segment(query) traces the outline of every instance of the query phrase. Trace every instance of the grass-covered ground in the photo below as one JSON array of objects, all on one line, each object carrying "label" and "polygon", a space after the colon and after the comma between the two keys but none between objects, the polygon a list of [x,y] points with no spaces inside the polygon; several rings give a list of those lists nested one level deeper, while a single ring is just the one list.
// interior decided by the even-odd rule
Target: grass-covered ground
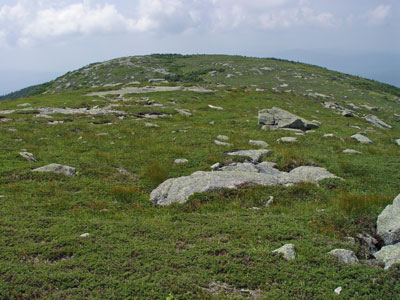
[{"label": "grass-covered ground", "polygon": [[[351,245],[344,237],[364,232],[371,234],[378,214],[400,191],[400,148],[393,141],[400,137],[400,124],[394,113],[400,114],[399,89],[311,66],[281,61],[221,56],[170,57],[166,69],[192,81],[173,83],[189,85],[195,84],[213,89],[211,93],[185,92],[181,91],[126,95],[112,102],[103,98],[84,95],[97,88],[75,89],[0,102],[0,111],[20,108],[17,104],[30,103],[32,107],[66,107],[73,108],[115,105],[113,109],[127,112],[125,118],[112,114],[97,116],[52,114],[53,119],[37,118],[34,110],[0,115],[0,208],[0,299],[229,299],[247,295],[237,291],[244,289],[255,291],[264,299],[399,299],[399,265],[386,270],[363,264],[350,266],[340,264],[326,254],[338,247],[354,250],[361,261],[367,254],[359,244]],[[199,170],[209,170],[209,166],[217,162],[228,164],[235,159],[226,155],[227,151],[258,148],[248,144],[249,139],[267,141],[274,153],[264,160],[276,162],[281,170],[289,170],[302,165],[321,166],[345,180],[325,180],[320,185],[302,184],[286,187],[266,187],[244,186],[237,190],[227,190],[195,195],[186,204],[155,208],[149,200],[149,193],[166,179],[190,174]],[[323,124],[314,132],[299,136],[296,144],[277,144],[277,138],[295,135],[285,131],[262,131],[257,124],[257,111],[274,105],[310,120],[318,120]],[[372,127],[360,118],[345,118],[322,106],[323,101],[372,105],[380,108],[374,114],[392,125],[393,129],[377,129],[368,133],[373,145],[362,145],[350,139],[351,135]],[[30,170],[51,163],[58,163],[77,168],[78,175],[72,178],[61,175],[34,173]],[[297,258],[288,262],[271,251],[287,243],[296,245]],[[168,58],[152,56],[146,66],[157,69]],[[153,120],[137,118],[142,113],[163,113],[170,116]],[[214,145],[217,135],[227,135],[232,147]],[[24,149],[34,154],[37,162],[28,162],[17,154]],[[147,97],[166,107],[146,106],[141,97]],[[230,286],[219,294],[209,288],[213,284]],[[176,113],[175,108],[188,109],[194,117],[186,117]],[[335,98],[323,100],[308,93],[332,94]],[[151,74],[135,75],[144,87]],[[360,151],[361,155],[343,154],[343,150],[349,148]],[[176,157],[189,159],[188,164],[173,164]],[[274,71],[249,71],[255,67],[271,67]],[[263,203],[274,195],[274,204],[266,209]],[[227,78],[233,68],[242,74]],[[344,287],[340,297],[333,292],[339,286]],[[222,111],[209,108],[208,104],[224,107]],[[146,127],[145,122],[157,124],[158,128]],[[333,133],[335,138],[323,138],[324,133]],[[47,122],[59,120],[65,123],[52,125]],[[372,113],[363,108],[359,115]],[[218,67],[217,75],[208,75]],[[89,232],[88,238],[79,236]]]}]

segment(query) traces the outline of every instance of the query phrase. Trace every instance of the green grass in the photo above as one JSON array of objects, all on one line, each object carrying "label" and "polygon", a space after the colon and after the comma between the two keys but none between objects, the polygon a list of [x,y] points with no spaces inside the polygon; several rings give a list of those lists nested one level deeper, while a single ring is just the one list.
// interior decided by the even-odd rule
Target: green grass
[{"label": "green grass", "polygon": [[[343,238],[370,231],[379,213],[399,192],[400,172],[398,156],[400,149],[393,140],[400,137],[400,124],[393,118],[393,113],[400,113],[400,104],[389,100],[397,93],[379,89],[379,85],[365,87],[365,80],[307,65],[277,60],[222,56],[172,56],[154,55],[143,58],[146,67],[157,68],[163,66],[182,74],[194,74],[202,78],[201,85],[214,89],[213,93],[175,92],[125,95],[125,99],[112,102],[127,114],[123,121],[116,116],[54,115],[51,120],[63,120],[64,124],[48,125],[48,119],[34,117],[36,113],[18,112],[3,116],[13,120],[0,123],[0,195],[5,195],[0,200],[0,299],[172,299],[231,299],[233,295],[212,295],[206,290],[211,282],[221,282],[238,289],[260,290],[264,299],[337,299],[333,289],[343,286],[342,299],[395,299],[400,294],[398,265],[386,271],[363,264],[355,266],[340,265],[325,254],[335,248],[351,249],[359,253],[360,249],[347,243]],[[318,185],[302,184],[286,187],[243,186],[236,190],[225,190],[193,195],[186,204],[155,208],[149,200],[151,190],[168,178],[188,175],[198,170],[209,170],[209,166],[217,162],[227,164],[237,159],[226,155],[227,151],[257,148],[247,144],[250,139],[267,141],[273,153],[264,160],[276,162],[279,168],[287,171],[302,165],[322,166],[345,180],[325,180]],[[381,108],[375,114],[392,125],[394,129],[371,132],[372,145],[361,145],[348,138],[359,130],[349,126],[371,127],[360,118],[344,118],[321,106],[321,100],[306,96],[306,89],[333,96],[341,105],[348,101],[360,106],[363,102]],[[323,123],[317,131],[298,137],[299,142],[293,145],[279,144],[275,141],[282,136],[294,136],[291,132],[259,130],[256,118],[259,109],[278,106],[310,120],[317,119]],[[82,88],[0,102],[0,110],[15,109],[18,104],[29,102],[34,107],[104,107],[110,103],[104,98],[84,96],[90,91],[106,88]],[[111,69],[118,80],[133,74],[145,86],[151,74],[133,66],[129,72],[120,70],[117,63],[99,67],[98,77],[106,83]],[[31,169],[49,164],[60,163],[77,168],[78,176],[71,178],[60,175],[32,173]],[[296,244],[297,259],[289,262],[270,252],[286,243]],[[137,120],[138,114],[151,112],[171,115],[157,120]],[[229,136],[233,147],[221,147],[212,142],[220,134]],[[33,153],[38,162],[29,163],[17,154],[23,149]],[[293,93],[271,91],[281,82],[276,77],[286,81]],[[138,100],[147,97],[168,107],[147,107]],[[243,76],[225,78],[231,69],[226,63],[235,67]],[[260,76],[250,69],[265,66],[274,68]],[[175,108],[189,109],[194,117],[184,117],[175,112]],[[81,85],[84,77],[73,72],[66,75]],[[363,155],[347,155],[341,152],[348,148],[362,151]],[[213,77],[202,71],[213,67],[222,69]],[[187,164],[173,164],[176,157],[189,159]],[[274,205],[265,209],[264,202],[274,195]],[[158,124],[159,128],[144,127],[146,121]],[[224,107],[223,111],[211,110],[208,104]],[[265,88],[265,92],[256,92],[252,84]],[[294,73],[301,73],[307,80],[292,77]],[[334,133],[335,138],[322,138],[324,133]],[[90,233],[88,238],[80,238],[82,233]]]}]

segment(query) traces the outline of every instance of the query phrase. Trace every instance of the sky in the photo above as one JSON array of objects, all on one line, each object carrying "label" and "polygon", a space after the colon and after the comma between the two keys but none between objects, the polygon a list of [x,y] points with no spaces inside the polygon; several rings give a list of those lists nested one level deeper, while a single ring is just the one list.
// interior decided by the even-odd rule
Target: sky
[{"label": "sky", "polygon": [[209,54],[233,54],[262,57],[277,57],[317,64],[349,73],[382,80],[400,86],[400,0],[394,0],[128,0],[0,0],[0,94],[48,80],[90,63],[124,56],[156,53]]}]

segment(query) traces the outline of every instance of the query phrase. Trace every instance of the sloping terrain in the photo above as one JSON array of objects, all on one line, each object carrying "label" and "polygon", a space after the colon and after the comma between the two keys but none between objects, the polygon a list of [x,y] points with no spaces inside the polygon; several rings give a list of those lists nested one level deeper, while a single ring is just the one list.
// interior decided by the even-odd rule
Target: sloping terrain
[{"label": "sloping terrain", "polygon": [[[398,263],[385,270],[373,254],[385,244],[376,231],[377,216],[400,192],[400,88],[327,70],[319,67],[278,60],[215,55],[209,56],[152,55],[117,59],[84,67],[37,88],[31,97],[0,101],[0,299],[338,299],[396,299],[400,293],[400,271]],[[308,131],[271,128],[258,122],[259,111],[275,107],[289,112],[319,127]],[[169,205],[159,206],[149,197],[170,182],[179,182],[176,193],[184,190],[184,201],[174,201],[173,188],[168,189]],[[327,253],[336,248],[354,251],[358,263],[344,264]],[[287,181],[289,175],[307,167],[332,174],[308,181],[305,173]],[[295,259],[289,259],[272,251],[288,244],[294,245]],[[31,171],[51,164],[57,164],[72,167],[68,169],[53,165],[57,173]],[[256,150],[265,149],[259,157],[240,156],[242,150]],[[268,186],[256,185],[268,177]],[[223,177],[224,183],[211,182]],[[204,185],[203,175],[210,179]],[[242,180],[243,176],[256,179]]]}]

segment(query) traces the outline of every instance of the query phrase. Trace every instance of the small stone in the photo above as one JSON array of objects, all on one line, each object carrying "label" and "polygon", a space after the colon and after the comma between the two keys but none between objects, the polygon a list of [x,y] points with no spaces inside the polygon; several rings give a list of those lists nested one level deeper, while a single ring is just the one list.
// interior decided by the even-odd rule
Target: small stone
[{"label": "small stone", "polygon": [[369,138],[362,134],[358,133],[356,134],[351,136],[351,138],[352,138],[358,141],[359,143],[364,144],[372,144],[372,142]]},{"label": "small stone", "polygon": [[255,146],[257,146],[261,148],[268,148],[269,146],[269,144],[263,141],[251,140],[249,140],[249,144]]},{"label": "small stone", "polygon": [[328,134],[324,134],[323,137],[326,138],[333,138],[334,136],[334,135],[330,133]]},{"label": "small stone", "polygon": [[179,114],[187,117],[191,117],[194,115],[187,110],[185,109],[175,109],[175,111],[179,113]]},{"label": "small stone", "polygon": [[217,138],[219,140],[225,141],[229,140],[229,137],[224,135],[218,135]]},{"label": "small stone", "polygon": [[174,163],[177,164],[181,164],[186,163],[189,161],[186,159],[181,159],[183,158],[179,159],[175,159]]},{"label": "small stone", "polygon": [[22,104],[18,104],[17,107],[24,107],[31,106],[31,104],[29,103],[24,103]]},{"label": "small stone", "polygon": [[295,247],[293,244],[287,244],[271,252],[276,253],[281,253],[286,260],[291,260],[295,259],[296,256]]},{"label": "small stone", "polygon": [[298,141],[297,138],[293,137],[281,137],[283,138],[279,138],[277,141],[278,143],[282,142],[289,143],[296,143]]},{"label": "small stone", "polygon": [[0,195],[0,198],[4,198],[4,195]]},{"label": "small stone", "polygon": [[209,125],[215,125],[215,121],[211,121],[210,123],[209,121]]},{"label": "small stone", "polygon": [[72,177],[76,175],[76,169],[71,167],[58,164],[52,164],[32,170],[32,172],[50,172],[58,174],[62,174],[66,176]]},{"label": "small stone", "polygon": [[219,140],[214,140],[214,142],[216,145],[227,146],[232,146],[234,145],[229,143],[218,141]]},{"label": "small stone", "polygon": [[361,152],[351,149],[345,149],[347,150],[343,150],[343,153],[352,154],[361,154]]},{"label": "small stone", "polygon": [[216,163],[211,166],[210,165],[211,170],[215,171],[216,170],[220,168],[221,164],[218,162]]},{"label": "small stone", "polygon": [[265,203],[265,207],[270,207],[274,202],[274,197],[272,196],[270,196],[268,201]]},{"label": "small stone", "polygon": [[395,142],[396,144],[400,146],[400,139],[396,139]]},{"label": "small stone", "polygon": [[348,264],[356,264],[358,263],[358,259],[353,251],[344,249],[334,249],[328,253],[328,255],[335,256],[337,259],[339,263]]},{"label": "small stone", "polygon": [[108,133],[100,133],[96,134],[96,136],[106,136],[110,134]]},{"label": "small stone", "polygon": [[145,127],[154,128],[156,128],[161,127],[159,125],[148,122],[145,122]]},{"label": "small stone", "polygon": [[207,106],[212,109],[219,110],[224,110],[224,108],[216,106],[214,106],[210,104]]},{"label": "small stone", "polygon": [[31,162],[36,162],[36,160],[33,155],[32,153],[26,152],[20,152],[19,154],[28,161]]},{"label": "small stone", "polygon": [[335,294],[340,295],[342,291],[342,287],[337,287],[334,291]]},{"label": "small stone", "polygon": [[85,234],[81,234],[80,237],[83,238],[89,237],[91,235],[88,233],[83,233]]},{"label": "small stone", "polygon": [[355,245],[356,247],[356,239],[352,237],[348,236],[343,239],[349,244],[354,247]]},{"label": "small stone", "polygon": [[16,132],[17,130],[18,129],[10,128],[6,131],[12,132]]}]

